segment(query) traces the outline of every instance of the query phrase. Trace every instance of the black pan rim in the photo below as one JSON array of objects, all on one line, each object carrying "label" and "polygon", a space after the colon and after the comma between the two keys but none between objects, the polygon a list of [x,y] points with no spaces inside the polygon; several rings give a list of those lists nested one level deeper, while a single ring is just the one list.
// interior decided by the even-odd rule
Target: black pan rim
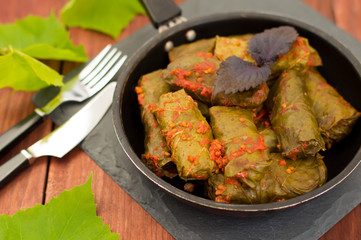
[{"label": "black pan rim", "polygon": [[280,15],[258,12],[249,13],[237,12],[238,13],[216,14],[195,19],[176,26],[160,34],[156,35],[141,46],[138,50],[127,62],[119,75],[117,87],[114,94],[113,108],[112,115],[114,129],[120,144],[128,158],[137,168],[141,173],[158,186],[170,194],[190,204],[221,212],[241,213],[248,212],[268,212],[292,207],[309,201],[325,193],[338,185],[352,173],[361,162],[361,150],[360,148],[353,158],[343,171],[320,187],[306,194],[290,199],[284,201],[261,204],[229,204],[217,202],[190,194],[175,187],[161,179],[145,166],[133,150],[126,136],[122,120],[122,114],[121,110],[124,87],[127,83],[129,74],[134,70],[135,64],[147,54],[147,49],[150,49],[163,40],[171,36],[176,32],[191,29],[192,27],[200,24],[209,23],[238,18],[262,19],[282,22],[285,24],[289,24],[306,30],[316,35],[342,51],[361,77],[361,65],[354,55],[349,51],[347,47],[331,36],[317,28],[301,21]]}]

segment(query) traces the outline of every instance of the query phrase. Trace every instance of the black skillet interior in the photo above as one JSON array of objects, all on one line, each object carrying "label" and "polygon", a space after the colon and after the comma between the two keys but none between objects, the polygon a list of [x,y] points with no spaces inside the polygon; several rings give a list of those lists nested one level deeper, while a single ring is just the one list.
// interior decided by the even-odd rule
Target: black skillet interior
[{"label": "black skillet interior", "polygon": [[347,100],[357,109],[361,111],[361,69],[360,64],[346,48],[329,36],[321,31],[310,26],[287,18],[262,14],[237,14],[218,15],[200,19],[177,26],[158,35],[139,50],[123,70],[118,80],[118,85],[115,95],[115,101],[113,112],[114,122],[117,135],[123,148],[131,160],[143,174],[169,193],[194,205],[227,212],[250,211],[265,211],[289,207],[311,199],[330,189],[345,178],[359,163],[361,156],[358,152],[361,145],[361,121],[357,122],[351,134],[343,141],[333,145],[332,149],[323,153],[328,170],[328,182],[322,187],[302,196],[282,202],[256,205],[238,205],[232,204],[228,206],[186,193],[182,190],[183,182],[178,180],[166,183],[167,179],[160,179],[146,168],[141,161],[140,157],[144,150],[144,130],[141,122],[137,99],[134,89],[140,76],[158,69],[165,68],[169,62],[167,53],[164,49],[164,44],[169,40],[173,41],[175,46],[188,42],[185,37],[185,33],[191,28],[197,32],[197,39],[214,37],[216,35],[225,36],[238,34],[257,33],[269,28],[287,25],[295,27],[300,36],[308,38],[310,43],[319,53],[323,61],[323,66],[319,68],[321,73],[339,92]]}]

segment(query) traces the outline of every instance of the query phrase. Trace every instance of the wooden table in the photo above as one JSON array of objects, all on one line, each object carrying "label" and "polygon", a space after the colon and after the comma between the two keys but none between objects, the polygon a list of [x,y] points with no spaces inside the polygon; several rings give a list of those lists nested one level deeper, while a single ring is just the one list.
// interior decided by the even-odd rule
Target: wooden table
[{"label": "wooden table", "polygon": [[[120,239],[174,239],[171,235],[160,225],[139,205],[128,195],[99,167],[78,146],[62,159],[47,157],[39,158],[33,166],[22,173],[13,181],[0,191],[0,214],[13,214],[20,209],[24,209],[39,204],[45,204],[53,197],[59,195],[62,191],[84,183],[93,171],[93,190],[97,207],[97,213],[103,220],[106,225],[110,225],[112,232],[120,233]],[[361,0],[302,0],[307,4],[334,22],[340,27],[357,38],[361,41]],[[29,14],[47,16],[55,9],[56,15],[68,0],[0,0],[0,23],[10,23]],[[0,134],[32,112],[35,107],[31,100],[33,93],[19,92],[14,92],[10,89],[0,89]],[[75,28],[70,28],[70,36],[76,45],[83,44],[89,57],[93,57],[107,44],[122,40],[149,22],[147,16],[137,16],[122,33],[117,40],[97,32]],[[361,205],[359,205],[340,221],[320,239],[326,240],[335,239],[361,239]],[[0,157],[0,165],[20,150],[29,146],[37,140],[51,132],[55,125],[48,119],[9,152]],[[46,61],[49,65],[63,74],[71,70],[77,63]]]}]

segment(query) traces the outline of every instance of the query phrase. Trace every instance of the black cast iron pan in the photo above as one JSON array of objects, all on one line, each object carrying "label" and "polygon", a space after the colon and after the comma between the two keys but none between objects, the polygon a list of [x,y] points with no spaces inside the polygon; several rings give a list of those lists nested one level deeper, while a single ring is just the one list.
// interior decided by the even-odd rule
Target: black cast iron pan
[{"label": "black cast iron pan", "polygon": [[[345,46],[321,30],[301,22],[281,16],[259,13],[228,13],[199,18],[179,24],[155,36],[143,45],[132,57],[123,68],[118,79],[118,84],[114,95],[113,112],[113,119],[115,131],[121,146],[129,158],[144,175],[168,193],[182,200],[191,205],[216,213],[231,215],[242,215],[257,212],[267,212],[292,207],[313,199],[330,190],[346,178],[357,166],[360,162],[361,156],[361,121],[357,122],[349,136],[339,143],[333,145],[332,149],[325,152],[325,160],[328,170],[328,180],[325,185],[307,194],[280,202],[250,205],[246,204],[228,204],[215,202],[200,196],[183,191],[179,183],[159,178],[142,163],[140,157],[144,150],[144,130],[141,122],[137,97],[134,89],[140,76],[158,69],[166,68],[168,61],[168,56],[164,46],[173,43],[175,46],[189,42],[186,35],[189,30],[194,30],[196,34],[196,39],[209,38],[218,35],[224,36],[231,35],[262,32],[266,29],[283,25],[294,26],[300,35],[309,39],[310,44],[318,51],[323,61],[323,66],[319,69],[321,73],[339,92],[347,100],[357,109],[361,111],[361,64]],[[165,23],[170,19],[181,14],[179,8],[171,2],[167,5],[165,0],[154,4],[153,0],[146,0],[145,4],[153,23],[157,27]],[[159,12],[157,7],[164,5],[168,6]]]}]

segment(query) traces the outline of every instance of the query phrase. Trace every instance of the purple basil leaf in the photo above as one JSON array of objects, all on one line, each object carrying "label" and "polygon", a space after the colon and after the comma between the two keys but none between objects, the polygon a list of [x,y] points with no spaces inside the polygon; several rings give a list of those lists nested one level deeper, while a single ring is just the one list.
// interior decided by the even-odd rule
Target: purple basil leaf
[{"label": "purple basil leaf", "polygon": [[217,74],[214,85],[215,86],[213,96],[215,96],[220,92],[224,91],[226,95],[227,94],[245,91],[255,87],[267,81],[268,78],[271,73],[271,69],[269,65],[266,64],[260,67],[256,66],[249,62],[245,61],[240,58],[235,56],[231,56],[221,63],[219,69],[217,70]]},{"label": "purple basil leaf", "polygon": [[298,35],[297,31],[292,27],[286,26],[282,26],[277,28],[268,29],[261,33],[254,35],[251,39],[248,44],[248,51],[253,59],[254,59],[259,66],[261,66],[264,64],[268,64],[272,65],[277,59],[278,55],[287,53],[291,48],[293,42],[297,39]]}]

